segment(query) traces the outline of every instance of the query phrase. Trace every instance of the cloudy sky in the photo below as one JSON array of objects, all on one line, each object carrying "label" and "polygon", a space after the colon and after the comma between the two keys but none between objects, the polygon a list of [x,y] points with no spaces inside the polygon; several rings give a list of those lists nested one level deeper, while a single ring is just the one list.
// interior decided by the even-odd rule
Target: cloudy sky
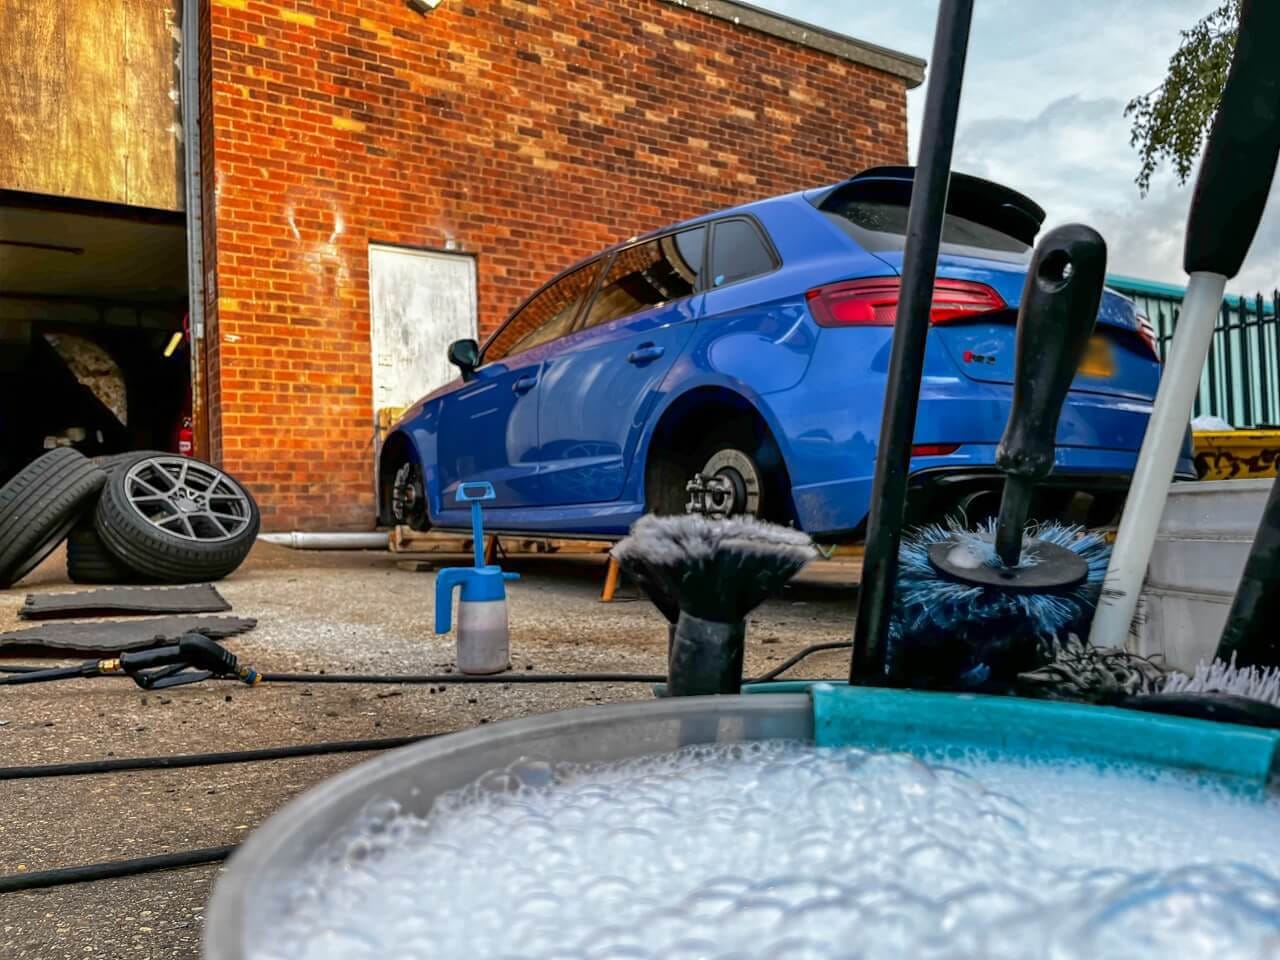
[{"label": "cloudy sky", "polygon": [[[1100,230],[1108,240],[1111,272],[1182,284],[1182,235],[1192,184],[1181,187],[1168,171],[1154,179],[1149,195],[1142,199],[1133,181],[1140,166],[1122,110],[1129,98],[1154,88],[1163,78],[1169,57],[1178,45],[1178,33],[1214,8],[1220,0],[1078,0],[1054,4],[1043,0],[977,0],[956,143],[955,168],[1000,181],[1028,194],[1048,211],[1047,226],[1070,221],[1083,221]],[[938,0],[754,0],[758,5],[882,45],[929,59]],[[1280,191],[1274,191],[1266,218],[1232,293],[1280,286]],[[908,94],[912,160],[918,145],[925,86]]]}]

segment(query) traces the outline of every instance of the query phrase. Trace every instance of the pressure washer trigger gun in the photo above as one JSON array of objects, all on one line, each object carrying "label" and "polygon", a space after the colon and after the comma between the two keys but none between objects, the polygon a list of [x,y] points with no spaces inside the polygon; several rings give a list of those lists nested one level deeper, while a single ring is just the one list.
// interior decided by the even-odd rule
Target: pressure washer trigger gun
[{"label": "pressure washer trigger gun", "polygon": [[248,685],[255,685],[261,679],[253,667],[239,665],[237,657],[212,639],[196,633],[189,633],[182,636],[177,644],[121,654],[117,660],[99,661],[99,671],[103,674],[126,674],[143,690],[157,690],[204,681],[213,677],[233,677]]}]

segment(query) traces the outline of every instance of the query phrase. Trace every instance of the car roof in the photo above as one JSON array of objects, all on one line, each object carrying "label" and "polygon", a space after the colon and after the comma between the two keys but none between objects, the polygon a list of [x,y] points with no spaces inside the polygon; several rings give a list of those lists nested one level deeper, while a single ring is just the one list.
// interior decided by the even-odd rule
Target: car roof
[{"label": "car roof", "polygon": [[[722,208],[629,237],[584,257],[557,273],[558,277],[600,257],[632,244],[704,223],[736,216],[750,216],[757,210],[777,204],[791,203],[801,200],[818,209],[858,184],[874,182],[895,181],[906,184],[914,181],[915,167],[906,165],[889,165],[866,169],[844,180],[777,195],[726,208]],[[1035,235],[1046,216],[1045,211],[1029,198],[1003,185],[966,174],[952,172],[953,192],[971,195],[980,202],[1001,208],[1020,222],[1013,233]]]}]

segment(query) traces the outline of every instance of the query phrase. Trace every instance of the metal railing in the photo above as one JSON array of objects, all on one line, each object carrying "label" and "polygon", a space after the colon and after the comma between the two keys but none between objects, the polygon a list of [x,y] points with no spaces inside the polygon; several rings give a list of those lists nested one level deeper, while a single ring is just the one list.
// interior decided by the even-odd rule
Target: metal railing
[{"label": "metal railing", "polygon": [[[1262,428],[1280,425],[1280,289],[1266,297],[1260,292],[1252,297],[1230,296],[1224,299],[1194,409],[1194,416],[1216,416],[1238,428]],[[1181,298],[1177,288],[1154,290],[1155,284],[1133,284],[1113,278],[1108,285],[1134,299],[1140,312],[1147,316],[1155,329],[1157,345],[1162,359],[1166,356],[1179,317]]]}]

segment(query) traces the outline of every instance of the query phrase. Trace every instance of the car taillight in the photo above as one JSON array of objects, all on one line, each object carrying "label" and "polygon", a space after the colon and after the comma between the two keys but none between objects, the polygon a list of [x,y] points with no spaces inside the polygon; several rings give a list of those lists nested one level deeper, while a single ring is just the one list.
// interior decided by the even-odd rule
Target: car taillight
[{"label": "car taillight", "polygon": [[927,457],[948,456],[956,452],[960,448],[960,443],[934,443],[930,444],[917,444],[912,446],[912,457]]},{"label": "car taillight", "polygon": [[[895,324],[900,292],[900,281],[896,278],[870,278],[839,283],[810,290],[805,294],[817,324],[826,327],[871,326],[891,326]],[[935,281],[930,316],[931,323],[936,325],[1005,308],[1007,304],[995,290],[985,284],[969,281],[940,279]]]},{"label": "car taillight", "polygon": [[1137,314],[1138,330],[1139,336],[1149,349],[1152,356],[1157,362],[1162,362],[1157,342],[1155,329],[1148,317],[1142,314]]}]

